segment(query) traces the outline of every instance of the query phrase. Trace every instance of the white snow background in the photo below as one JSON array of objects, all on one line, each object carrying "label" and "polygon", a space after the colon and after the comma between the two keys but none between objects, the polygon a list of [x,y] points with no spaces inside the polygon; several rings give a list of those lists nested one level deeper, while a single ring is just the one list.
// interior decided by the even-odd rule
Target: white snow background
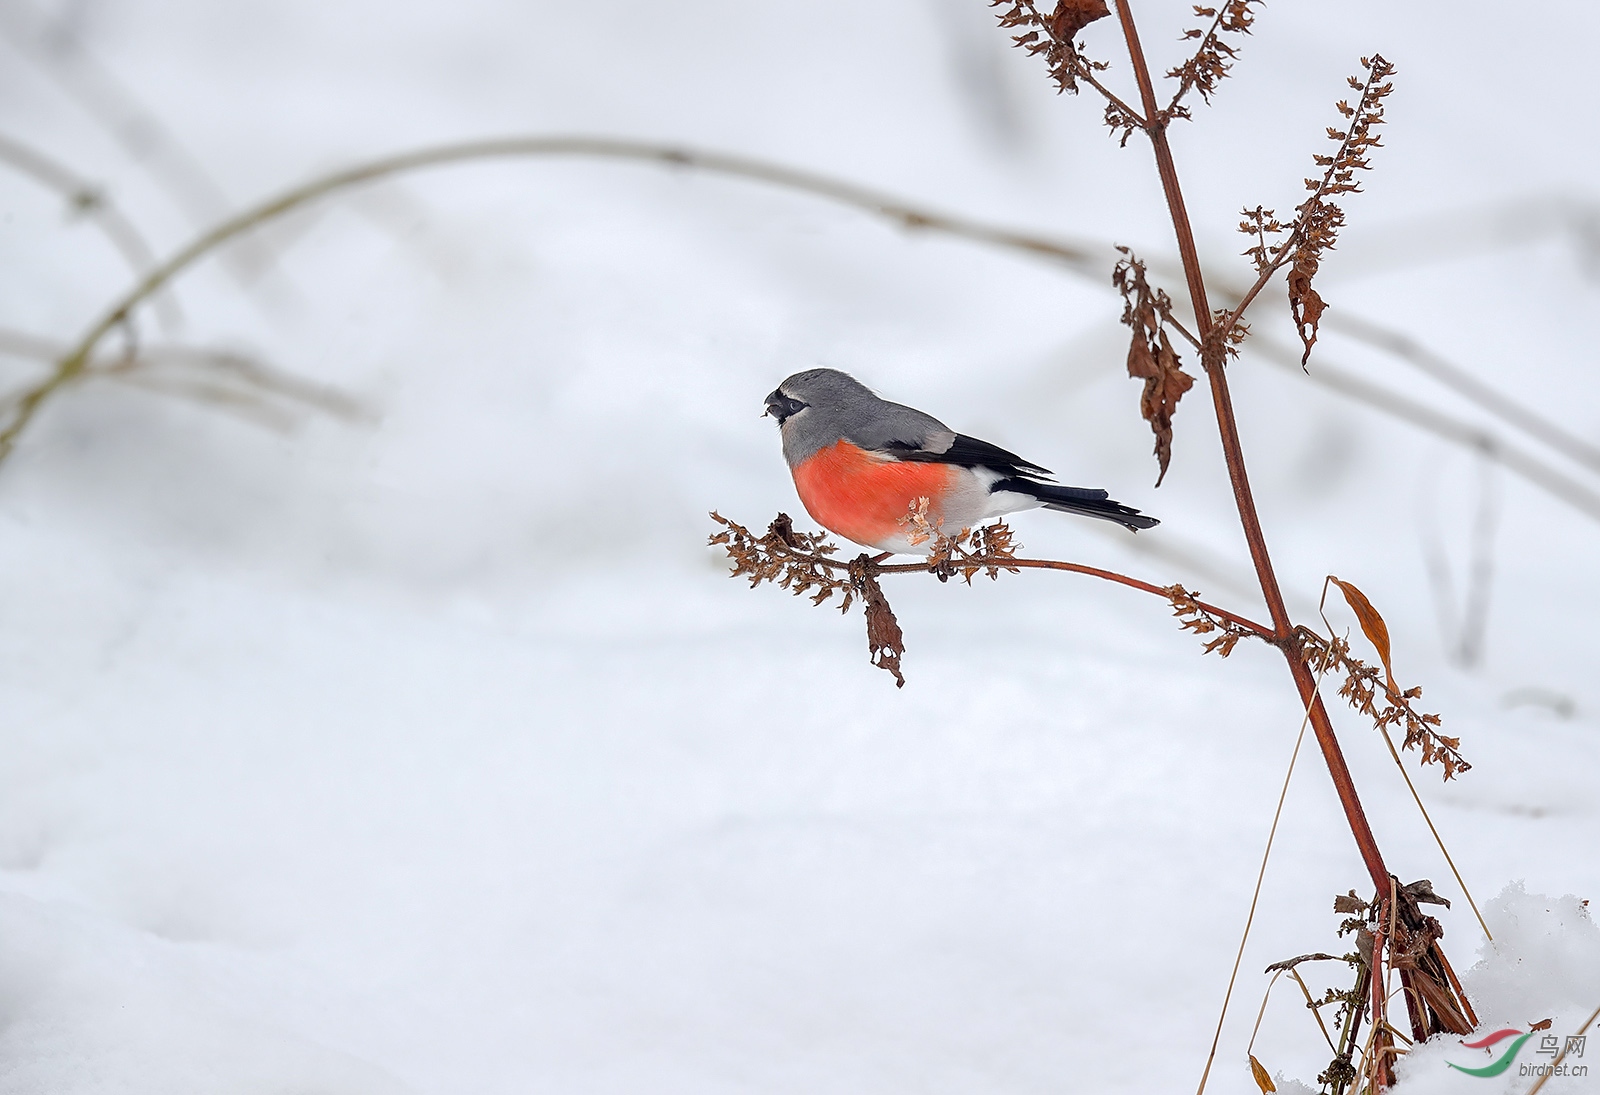
[{"label": "white snow background", "polygon": [[[0,1090],[7,1092],[1011,1092],[1192,1090],[1203,1064],[1300,711],[1277,652],[1246,643],[1227,661],[1204,657],[1157,599],[1072,576],[1033,573],[963,586],[907,577],[886,586],[908,639],[905,690],[867,663],[861,620],[731,581],[705,540],[713,507],[754,527],[798,506],[760,398],[789,372],[825,364],[1164,519],[1141,538],[1042,512],[1013,521],[1027,552],[1124,569],[1259,613],[1203,384],[1180,405],[1172,471],[1159,491],[1111,289],[1031,259],[920,233],[772,187],[656,167],[548,159],[432,169],[318,204],[178,282],[187,342],[234,348],[357,396],[372,414],[273,431],[208,405],[101,382],[53,401],[0,473]],[[0,48],[0,129],[96,179],[168,255],[212,219],[329,168],[436,141],[520,133],[593,133],[677,142],[770,158],[1009,225],[1169,256],[1170,234],[1147,147],[1108,138],[1092,98],[1059,97],[978,1],[379,4],[365,0],[6,0]],[[1326,573],[1359,584],[1387,616],[1402,684],[1421,684],[1475,768],[1448,787],[1428,768],[1416,780],[1484,911],[1508,927],[1489,949],[1378,737],[1342,706],[1334,718],[1391,869],[1453,898],[1445,943],[1487,1023],[1576,1025],[1600,1000],[1600,942],[1580,900],[1597,894],[1599,522],[1478,455],[1369,410],[1247,350],[1230,369],[1261,515],[1295,613],[1309,622]],[[1596,437],[1596,124],[1589,100],[1600,8],[1307,2],[1266,8],[1231,80],[1172,137],[1205,258],[1242,276],[1241,206],[1293,207],[1360,56],[1378,50],[1400,67],[1382,148],[1319,283],[1334,311],[1391,324],[1587,439]],[[1318,756],[1309,743],[1297,769],[1210,1091],[1254,1091],[1243,1055],[1270,961],[1343,946],[1330,898],[1369,885]],[[130,283],[126,265],[60,197],[0,171],[0,327],[69,341]],[[1461,668],[1425,556],[1436,542],[1461,589],[1485,489],[1494,519],[1492,599],[1483,664]],[[1498,432],[1595,489],[1600,479],[1383,354],[1327,328],[1310,368],[1342,366]],[[1290,985],[1279,984],[1254,1049],[1273,1072],[1310,1081],[1328,1056]],[[1402,1090],[1502,1091],[1446,1068],[1454,1042],[1407,1062]],[[1156,66],[1177,62],[1187,6],[1147,2],[1137,12]],[[216,181],[216,202],[172,196],[179,147]],[[1259,334],[1292,340],[1276,288],[1254,310]],[[1084,34],[1128,82],[1110,22]],[[6,357],[8,385],[39,366]]]}]

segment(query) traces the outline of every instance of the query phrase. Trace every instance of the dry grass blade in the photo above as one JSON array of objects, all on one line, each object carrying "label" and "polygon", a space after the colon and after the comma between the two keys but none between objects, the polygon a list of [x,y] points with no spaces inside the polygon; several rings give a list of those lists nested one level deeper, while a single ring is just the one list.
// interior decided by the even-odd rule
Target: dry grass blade
[{"label": "dry grass blade", "polygon": [[1306,1002],[1307,1009],[1311,1014],[1331,1051],[1337,1054],[1338,1050],[1320,1014],[1320,1007],[1344,998],[1344,994],[1339,994],[1330,989],[1322,1001],[1316,1000],[1296,968],[1299,964],[1309,961],[1338,961],[1348,959],[1352,956],[1335,956],[1319,953],[1302,955],[1268,965],[1263,972],[1272,974],[1262,1000],[1246,1051],[1254,1061],[1252,1053],[1273,990],[1281,977],[1287,974],[1299,987]]},{"label": "dry grass blade", "polygon": [[[135,276],[142,275],[156,264],[155,254],[135,225],[111,199],[104,189],[40,151],[8,136],[0,135],[0,161],[62,196],[73,214],[84,217],[97,226],[106,238],[121,255]],[[158,294],[154,302],[157,318],[164,331],[173,332],[182,326],[182,314],[175,298],[169,291]]]},{"label": "dry grass blade", "polygon": [[1476,918],[1487,939],[1492,943],[1493,936],[1473,897],[1423,802],[1386,728],[1379,728],[1387,748],[1445,860]]},{"label": "dry grass blade", "polygon": [[[269,428],[287,430],[299,424],[308,410],[348,421],[370,420],[371,412],[360,401],[340,389],[304,379],[253,356],[236,351],[167,343],[144,346],[131,344],[110,358],[98,357],[75,378],[80,381],[103,379],[153,392],[208,404]],[[0,353],[36,361],[53,362],[67,351],[58,342],[0,328]],[[46,380],[6,393],[0,400],[1,413],[30,398],[51,381]]]},{"label": "dry grass blade", "polygon": [[1308,701],[1287,767],[1265,846],[1249,909],[1214,1032],[1213,1040],[1198,1086],[1196,1095],[1204,1095],[1220,1041],[1235,984],[1251,931],[1260,896],[1290,783],[1312,714],[1313,704]]}]

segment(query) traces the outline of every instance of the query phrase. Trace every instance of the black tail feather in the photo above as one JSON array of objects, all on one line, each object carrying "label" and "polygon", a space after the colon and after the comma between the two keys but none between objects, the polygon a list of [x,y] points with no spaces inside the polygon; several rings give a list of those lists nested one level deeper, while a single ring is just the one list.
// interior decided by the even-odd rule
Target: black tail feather
[{"label": "black tail feather", "polygon": [[1058,486],[1054,484],[1040,483],[1018,478],[1008,478],[995,483],[990,492],[1005,491],[1027,495],[1038,499],[1046,508],[1115,522],[1133,531],[1154,527],[1160,523],[1158,519],[1143,514],[1138,510],[1110,499],[1104,490]]}]

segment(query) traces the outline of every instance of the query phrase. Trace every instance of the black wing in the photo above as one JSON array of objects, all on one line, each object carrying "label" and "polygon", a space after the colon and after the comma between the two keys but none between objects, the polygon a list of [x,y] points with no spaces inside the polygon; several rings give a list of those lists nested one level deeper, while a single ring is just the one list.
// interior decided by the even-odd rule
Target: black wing
[{"label": "black wing", "polygon": [[966,435],[957,434],[950,446],[942,452],[935,452],[907,442],[891,441],[886,445],[900,460],[949,463],[965,467],[987,467],[1011,476],[1030,478],[1052,474],[1049,470],[1025,460],[1017,455],[992,444]]}]

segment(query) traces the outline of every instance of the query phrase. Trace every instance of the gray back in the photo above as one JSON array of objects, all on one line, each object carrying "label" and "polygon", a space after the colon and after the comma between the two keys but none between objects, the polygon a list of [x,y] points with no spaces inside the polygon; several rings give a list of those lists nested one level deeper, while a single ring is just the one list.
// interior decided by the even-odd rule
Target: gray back
[{"label": "gray back", "polygon": [[781,428],[784,456],[791,467],[842,439],[867,450],[915,449],[936,453],[948,451],[957,434],[932,416],[909,407],[880,399],[871,390],[841,371],[823,368],[796,373],[783,381],[777,391],[808,406],[787,418]]}]

